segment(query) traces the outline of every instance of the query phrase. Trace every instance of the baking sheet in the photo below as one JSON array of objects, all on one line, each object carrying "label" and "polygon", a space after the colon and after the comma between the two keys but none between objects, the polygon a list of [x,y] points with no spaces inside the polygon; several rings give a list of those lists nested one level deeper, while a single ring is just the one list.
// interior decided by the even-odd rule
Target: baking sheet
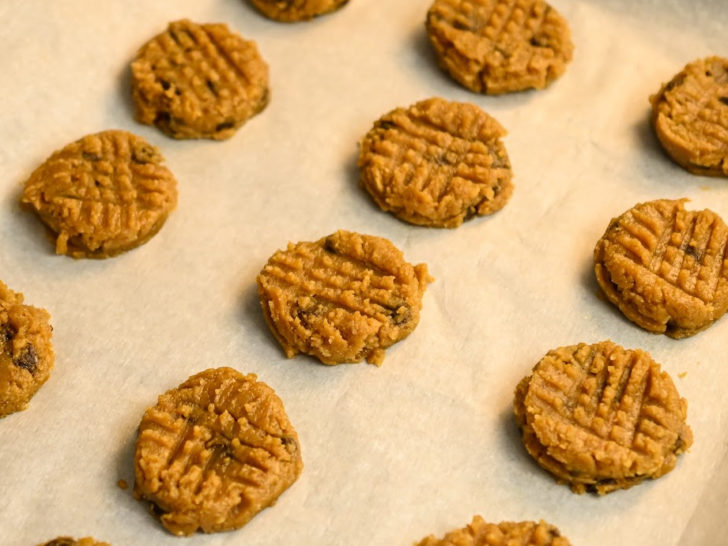
[{"label": "baking sheet", "polygon": [[[430,533],[441,535],[480,514],[490,521],[544,519],[558,526],[574,544],[711,545],[724,541],[728,464],[725,348],[728,318],[693,338],[677,341],[643,332],[598,298],[591,268],[592,248],[611,218],[642,200],[689,197],[693,208],[709,207],[728,219],[727,181],[692,176],[665,158],[647,124],[648,96],[689,61],[712,54],[724,54],[728,13],[722,0],[553,0],[571,24],[576,54],[563,77],[546,90],[499,97],[478,96],[458,87],[436,68],[422,26],[430,0],[353,0],[339,12],[305,24],[285,25],[266,20],[241,0],[195,0],[128,2],[5,0],[0,5],[0,279],[51,313],[57,359],[54,373],[25,411],[0,420],[0,544],[32,545],[60,535],[93,536],[115,544],[179,544],[117,480],[133,483],[133,445],[140,416],[158,395],[204,368],[225,365],[256,374],[279,393],[300,436],[305,466],[302,476],[275,504],[238,531],[188,539],[196,544],[408,545]],[[626,347],[647,349],[671,375],[687,400],[696,443],[665,478],[602,497],[574,495],[534,464],[523,450],[511,414],[512,392],[517,382],[551,347],[610,338]],[[427,288],[420,325],[408,339],[390,349],[381,369],[367,364],[326,367],[304,357],[286,360],[264,324],[256,299],[255,276],[272,253],[290,241],[313,240],[341,228],[388,237],[415,263],[426,262],[436,281]],[[480,104],[510,131],[505,141],[515,172],[515,192],[509,204],[494,216],[470,221],[454,231],[410,227],[377,209],[357,186],[356,143],[382,113],[433,95]],[[111,128],[133,130],[161,148],[179,182],[180,204],[159,234],[141,248],[106,261],[78,261],[54,255],[38,221],[16,206],[24,180],[51,152],[85,134]],[[257,42],[271,69],[272,102],[228,142],[176,141],[132,120],[127,66],[139,45],[182,16],[201,22],[222,22]]]}]

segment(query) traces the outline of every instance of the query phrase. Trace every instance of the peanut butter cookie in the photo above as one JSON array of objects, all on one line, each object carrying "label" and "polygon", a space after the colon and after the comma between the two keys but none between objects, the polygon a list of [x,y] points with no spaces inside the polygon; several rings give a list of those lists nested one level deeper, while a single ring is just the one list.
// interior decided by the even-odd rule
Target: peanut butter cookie
[{"label": "peanut butter cookie", "polygon": [[361,142],[358,164],[361,184],[381,208],[410,223],[433,227],[456,227],[469,218],[493,213],[505,205],[513,191],[511,165],[501,138],[507,133],[497,121],[474,104],[450,102],[440,98],[432,98],[417,103],[406,109],[397,108],[379,119]]},{"label": "peanut butter cookie", "polygon": [[56,252],[78,258],[102,258],[111,257],[147,242],[162,226],[177,202],[177,184],[173,175],[163,164],[163,158],[157,149],[138,136],[122,131],[112,130],[86,136],[56,152],[32,173],[25,186],[21,203],[32,209],[56,236]]},{"label": "peanut butter cookie", "polygon": [[249,0],[252,5],[268,18],[283,22],[295,22],[309,20],[317,16],[327,14],[340,8],[348,2],[348,0]]},{"label": "peanut butter cookie", "polygon": [[416,546],[570,546],[570,542],[562,536],[557,528],[543,521],[537,523],[529,521],[517,522],[486,523],[481,516],[476,515],[467,527],[449,532],[441,540],[431,535],[417,543]]},{"label": "peanut butter cookie", "polygon": [[156,126],[166,134],[174,138],[207,138],[220,140],[230,138],[244,122],[264,109],[269,100],[268,67],[261,57],[254,42],[245,40],[222,24],[196,24],[186,19],[170,23],[166,31],[158,35],[142,46],[131,65],[132,79],[132,94],[138,122]]},{"label": "peanut butter cookie", "polygon": [[135,453],[135,497],[150,502],[151,509],[168,531],[179,536],[194,534],[198,530],[208,533],[235,529],[242,526],[263,509],[274,504],[276,500],[299,476],[303,467],[297,434],[287,417],[282,402],[271,388],[258,380],[254,374],[244,375],[230,368],[207,369],[191,377],[180,386],[160,396],[156,405],[145,412],[139,427]]},{"label": "peanut butter cookie", "polygon": [[627,318],[648,331],[665,334],[674,338],[684,338],[695,334],[706,328],[723,315],[728,308],[728,264],[726,260],[728,229],[720,217],[710,210],[696,212],[684,210],[683,200],[658,200],[639,204],[611,221],[605,233],[597,243],[594,252],[594,265],[596,277],[600,287],[609,300],[618,307]]},{"label": "peanut butter cookie", "polygon": [[90,537],[85,537],[77,540],[70,537],[58,537],[58,538],[42,544],[38,546],[111,546],[109,543],[96,541],[96,540]]},{"label": "peanut butter cookie", "polygon": [[343,231],[339,231],[317,241],[292,244],[272,256],[257,278],[258,291],[263,312],[269,327],[289,358],[301,353],[313,356],[326,364],[366,361],[379,365],[383,362],[386,348],[409,335],[418,323],[423,293],[430,278],[425,264],[413,266],[405,261],[401,252],[387,239]]},{"label": "peanut butter cookie", "polygon": [[673,160],[687,170],[697,175],[728,176],[728,58],[711,57],[690,63],[668,83],[663,85],[658,93],[650,97],[652,108],[652,123],[660,143]]},{"label": "peanut butter cookie", "polygon": [[440,65],[452,78],[471,91],[490,94],[499,94],[533,88],[544,88],[563,73],[572,57],[573,47],[567,22],[556,10],[543,0],[435,0],[427,14],[426,28]]},{"label": "peanut butter cookie", "polygon": [[52,328],[49,323],[50,317],[47,311],[23,304],[23,295],[12,291],[0,280],[0,417],[25,409],[33,396],[49,377],[54,364],[55,357],[51,342]]},{"label": "peanut butter cookie", "polygon": [[601,495],[622,488],[628,488],[648,478],[658,478],[673,469],[678,455],[686,451],[692,444],[692,431],[686,423],[687,402],[679,396],[672,380],[648,354],[640,350],[627,350],[608,340],[592,345],[581,344],[551,350],[519,384],[515,392],[514,411],[526,449],[539,465],[552,474],[559,483],[569,484],[575,493],[593,492]]}]

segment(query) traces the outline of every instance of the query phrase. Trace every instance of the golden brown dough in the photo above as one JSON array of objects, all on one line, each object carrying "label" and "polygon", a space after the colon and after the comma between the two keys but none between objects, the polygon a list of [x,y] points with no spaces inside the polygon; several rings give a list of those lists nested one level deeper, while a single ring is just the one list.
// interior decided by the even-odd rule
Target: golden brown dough
[{"label": "golden brown dough", "polygon": [[597,280],[606,297],[620,309],[626,317],[648,331],[665,334],[674,338],[684,338],[695,334],[706,328],[723,315],[728,308],[728,263],[726,257],[728,230],[722,219],[709,209],[697,212],[684,210],[683,200],[659,200],[639,204],[611,221],[605,233],[597,243],[594,252],[594,267]]},{"label": "golden brown dough", "polygon": [[498,122],[477,106],[467,103],[452,102],[439,98],[433,98],[416,103],[407,109],[398,108],[381,117],[362,140],[358,162],[361,183],[381,209],[391,212],[400,219],[415,224],[436,227],[456,227],[469,218],[493,213],[505,205],[513,191],[511,165],[505,148],[500,139],[507,133]]},{"label": "golden brown dough", "polygon": [[178,536],[189,535],[199,530],[208,533],[235,529],[242,526],[263,509],[274,504],[276,500],[299,476],[303,467],[298,437],[287,416],[281,400],[269,386],[257,380],[254,374],[244,375],[231,368],[207,369],[191,377],[181,385],[160,396],[156,405],[146,411],[140,423],[135,452],[135,497],[151,502],[150,507],[168,531]]},{"label": "golden brown dough", "polygon": [[177,203],[177,184],[173,175],[163,164],[164,160],[159,151],[140,137],[124,131],[112,130],[86,136],[57,151],[33,172],[26,184],[21,200],[22,204],[33,210],[56,236],[56,252],[78,258],[102,258],[111,257],[147,242],[162,226]]},{"label": "golden brown dough", "polygon": [[533,88],[542,89],[562,74],[574,54],[568,24],[558,12],[543,0],[435,0],[427,14],[426,29],[441,67],[463,86],[475,92],[491,94],[499,94]]},{"label": "golden brown dough", "polygon": [[537,523],[529,521],[515,522],[486,523],[481,516],[476,515],[467,527],[449,532],[441,540],[431,535],[417,543],[416,546],[570,546],[570,542],[562,536],[557,528],[543,521]]},{"label": "golden brown dough", "polygon": [[249,0],[252,5],[268,18],[283,22],[294,22],[310,20],[315,17],[329,13],[338,9],[346,4],[349,0]]},{"label": "golden brown dough", "polygon": [[687,403],[678,393],[671,379],[647,353],[640,350],[627,350],[608,340],[594,345],[581,344],[552,350],[537,363],[531,374],[520,382],[515,392],[514,411],[526,449],[539,465],[552,474],[559,483],[569,484],[575,493],[593,492],[601,495],[622,488],[628,488],[646,479],[660,477],[674,468],[678,456],[692,445],[692,431],[686,423]]},{"label": "golden brown dough", "polygon": [[49,377],[54,365],[55,356],[51,342],[52,328],[49,322],[50,316],[47,311],[23,304],[23,295],[12,291],[0,280],[0,417],[25,409],[33,396]]},{"label": "golden brown dough", "polygon": [[675,162],[694,174],[714,176],[728,176],[728,58],[710,57],[691,62],[649,99],[652,105],[652,123],[660,143]]},{"label": "golden brown dough", "polygon": [[268,68],[259,53],[255,43],[244,39],[223,24],[197,24],[185,19],[170,23],[167,29],[142,46],[131,65],[132,77],[132,94],[138,122],[156,126],[169,136],[176,138],[208,138],[220,140],[230,138],[246,120],[263,110],[269,101]]},{"label": "golden brown dough", "polygon": [[402,252],[386,239],[344,231],[340,231],[316,241],[290,244],[286,250],[276,252],[258,276],[258,291],[263,312],[269,327],[289,358],[301,353],[313,356],[326,364],[366,361],[379,365],[383,362],[386,348],[409,335],[418,323],[424,290],[431,279],[424,264],[413,266],[404,260]]}]

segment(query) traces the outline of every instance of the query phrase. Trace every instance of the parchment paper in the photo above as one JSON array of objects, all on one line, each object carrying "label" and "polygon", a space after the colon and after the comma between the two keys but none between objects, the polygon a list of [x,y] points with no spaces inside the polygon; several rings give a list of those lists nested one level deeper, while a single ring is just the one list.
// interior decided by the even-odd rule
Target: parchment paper
[{"label": "parchment paper", "polygon": [[[71,0],[2,0],[0,12],[0,279],[52,314],[57,362],[52,376],[25,411],[0,420],[0,544],[29,546],[60,535],[93,536],[116,545],[180,545],[117,480],[133,483],[133,446],[140,415],[159,395],[204,368],[225,365],[256,374],[279,393],[300,436],[305,466],[302,476],[276,503],[239,531],[187,539],[184,543],[206,545],[408,545],[431,533],[441,535],[481,514],[489,521],[544,519],[556,525],[576,545],[713,545],[725,542],[728,463],[725,346],[728,317],[693,338],[677,341],[640,330],[599,298],[591,268],[593,246],[611,218],[645,199],[689,197],[693,208],[709,207],[728,220],[727,181],[692,176],[665,157],[647,123],[648,97],[689,61],[712,54],[727,55],[725,0],[553,0],[572,27],[576,55],[563,77],[546,90],[498,97],[479,96],[462,89],[437,69],[422,26],[430,0],[353,0],[338,12],[309,23],[285,25],[264,19],[242,0],[113,1]],[[672,376],[687,401],[696,443],[666,477],[600,498],[571,493],[533,463],[521,445],[511,411],[514,386],[549,348],[610,338],[626,347],[647,349]],[[262,319],[255,292],[255,277],[270,255],[289,241],[314,240],[341,228],[388,237],[412,263],[426,262],[436,280],[426,292],[420,325],[410,337],[389,350],[382,368],[364,364],[327,367],[305,357],[286,360]],[[383,112],[435,95],[477,103],[510,131],[505,141],[515,172],[515,193],[504,210],[451,231],[410,226],[377,209],[357,185],[357,142]],[[34,168],[55,150],[85,134],[110,128],[133,130],[161,148],[179,182],[180,204],[159,234],[143,247],[106,261],[78,261],[55,255],[38,220],[16,206],[23,183]],[[223,22],[258,44],[271,69],[272,103],[227,142],[175,141],[131,119],[128,65],[139,45],[183,16],[199,22]]]}]

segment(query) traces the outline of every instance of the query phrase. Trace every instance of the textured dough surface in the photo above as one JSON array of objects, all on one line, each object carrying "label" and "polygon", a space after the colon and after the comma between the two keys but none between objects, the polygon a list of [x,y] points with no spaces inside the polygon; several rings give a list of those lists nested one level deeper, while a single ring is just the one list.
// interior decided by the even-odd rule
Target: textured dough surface
[{"label": "textured dough surface", "polygon": [[348,0],[249,0],[252,5],[268,18],[283,22],[293,22],[309,20],[317,16],[329,13],[338,9],[348,2]]},{"label": "textured dough surface", "polygon": [[440,65],[452,78],[471,91],[490,94],[499,94],[533,88],[542,89],[562,74],[574,54],[567,21],[544,0],[435,0],[427,13],[426,30]]},{"label": "textured dough surface", "polygon": [[0,417],[25,409],[35,393],[47,380],[54,365],[55,356],[51,342],[52,328],[49,323],[50,317],[47,311],[23,304],[23,295],[12,291],[0,280]]},{"label": "textured dough surface", "polygon": [[416,546],[570,546],[570,542],[562,536],[557,528],[543,521],[537,523],[529,521],[517,522],[486,523],[481,516],[476,515],[467,527],[449,532],[441,540],[431,535],[417,543]]},{"label": "textured dough surface", "polygon": [[628,488],[648,478],[658,478],[673,469],[678,455],[686,451],[692,444],[692,431],[686,423],[687,402],[679,396],[672,380],[648,354],[640,350],[627,350],[608,340],[593,345],[581,344],[551,350],[519,384],[515,392],[514,411],[526,449],[539,465],[552,474],[558,482],[569,484],[574,492],[582,493],[586,491],[603,494],[622,488]]},{"label": "textured dough surface", "polygon": [[186,19],[170,23],[167,29],[142,46],[131,65],[133,98],[136,118],[141,123],[155,125],[166,134],[174,138],[208,138],[220,140],[230,138],[244,122],[265,108],[269,100],[268,67],[259,54],[256,44],[230,31],[225,24],[196,24]]},{"label": "textured dough surface", "polygon": [[189,535],[199,530],[208,533],[240,528],[259,512],[272,504],[299,476],[303,467],[298,437],[285,412],[283,404],[274,391],[251,374],[243,375],[230,368],[207,369],[191,377],[180,386],[160,396],[156,405],[146,411],[140,423],[135,452],[135,497],[150,501],[153,513],[158,514],[165,529],[178,536]]},{"label": "textured dough surface", "polygon": [[263,312],[269,327],[289,358],[301,353],[313,356],[326,364],[366,361],[380,365],[386,348],[409,335],[418,323],[423,293],[430,278],[425,264],[413,266],[404,260],[402,252],[386,239],[344,231],[340,231],[316,241],[289,244],[287,248],[274,254],[258,276],[258,291]]},{"label": "textured dough surface", "polygon": [[78,258],[104,258],[113,256],[145,243],[160,229],[177,202],[177,183],[171,172],[165,167],[159,150],[140,137],[124,131],[112,130],[86,136],[57,151],[32,173],[25,186],[21,203],[32,209],[56,236],[56,252]]},{"label": "textured dough surface", "polygon": [[111,546],[109,543],[96,541],[95,539],[88,537],[81,538],[77,540],[70,537],[64,537],[59,537],[48,542],[44,543],[38,546]]},{"label": "textured dough surface", "polygon": [[402,220],[415,224],[436,227],[457,227],[466,219],[495,212],[505,205],[513,191],[511,166],[506,150],[500,139],[507,133],[498,122],[477,106],[467,103],[452,102],[439,98],[433,98],[416,103],[408,108],[398,108],[381,117],[362,140],[358,162],[361,183],[381,209],[391,212]]},{"label": "textured dough surface", "polygon": [[604,294],[630,320],[649,331],[679,338],[691,336],[706,328],[723,315],[728,308],[728,263],[726,259],[728,229],[722,219],[711,210],[689,211],[684,209],[682,200],[658,200],[639,204],[611,221],[605,233],[597,243],[594,252],[594,265],[596,278]]},{"label": "textured dough surface", "polygon": [[676,163],[694,174],[716,176],[728,176],[728,58],[711,57],[690,63],[669,82],[663,85],[658,93],[650,97],[652,108],[652,123],[658,138],[663,147]]}]

